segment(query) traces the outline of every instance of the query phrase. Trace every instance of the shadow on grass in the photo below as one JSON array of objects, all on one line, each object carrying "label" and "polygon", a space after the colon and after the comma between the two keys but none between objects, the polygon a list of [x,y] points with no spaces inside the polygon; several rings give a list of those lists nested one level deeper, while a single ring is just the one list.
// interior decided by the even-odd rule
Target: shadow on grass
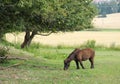
[{"label": "shadow on grass", "polygon": [[56,67],[46,66],[39,66],[34,65],[30,66],[30,67],[38,69],[47,70],[64,70],[60,67],[61,68]]}]

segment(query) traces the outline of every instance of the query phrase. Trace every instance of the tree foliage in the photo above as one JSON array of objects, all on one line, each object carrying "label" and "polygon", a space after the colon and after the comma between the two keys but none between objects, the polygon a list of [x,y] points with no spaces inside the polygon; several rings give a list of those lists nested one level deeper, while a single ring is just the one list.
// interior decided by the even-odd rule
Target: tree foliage
[{"label": "tree foliage", "polygon": [[95,8],[91,3],[92,0],[1,0],[0,3],[0,31],[4,33],[9,32],[20,31],[24,31],[28,32],[29,35],[28,35],[30,39],[30,33],[31,31],[34,38],[34,35],[39,34],[41,35],[42,32],[47,32],[66,31],[76,31],[91,27],[91,21],[96,14],[96,12]]}]

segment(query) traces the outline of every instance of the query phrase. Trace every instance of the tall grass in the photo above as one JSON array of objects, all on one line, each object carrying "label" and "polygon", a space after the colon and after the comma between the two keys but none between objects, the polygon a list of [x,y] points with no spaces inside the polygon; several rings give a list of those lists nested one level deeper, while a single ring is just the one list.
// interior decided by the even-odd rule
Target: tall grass
[{"label": "tall grass", "polygon": [[[118,51],[120,50],[120,46],[115,46],[117,45],[113,44],[109,47],[107,47],[103,45],[96,45],[96,41],[94,40],[89,40],[87,41],[81,45],[73,46],[60,45],[56,46],[45,45],[38,43],[32,43],[30,46],[30,47],[22,49],[22,51],[26,51],[30,53],[34,54],[34,56],[38,56],[39,58],[39,56],[47,59],[51,59],[53,60],[58,59],[62,59],[66,57],[74,48],[81,48],[79,49],[88,48],[92,48],[96,50],[118,50]],[[16,48],[21,50],[20,45],[20,43],[14,44],[8,42],[3,40],[1,43],[7,46],[12,46]]]}]

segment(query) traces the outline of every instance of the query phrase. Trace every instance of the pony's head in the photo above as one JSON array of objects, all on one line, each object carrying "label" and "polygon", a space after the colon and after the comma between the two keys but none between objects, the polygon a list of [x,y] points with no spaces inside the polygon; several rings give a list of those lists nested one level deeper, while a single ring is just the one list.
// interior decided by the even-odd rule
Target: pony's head
[{"label": "pony's head", "polygon": [[69,54],[69,55],[64,61],[64,70],[67,70],[69,68],[70,64],[71,61],[74,60],[76,55],[80,50],[76,48],[73,52]]},{"label": "pony's head", "polygon": [[64,60],[64,70],[67,70],[69,68],[70,64],[71,63],[67,60]]}]

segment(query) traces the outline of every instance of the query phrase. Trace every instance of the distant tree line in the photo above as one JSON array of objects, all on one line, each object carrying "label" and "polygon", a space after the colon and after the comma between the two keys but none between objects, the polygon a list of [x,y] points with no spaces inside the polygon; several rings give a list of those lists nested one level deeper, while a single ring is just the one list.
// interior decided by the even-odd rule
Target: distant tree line
[{"label": "distant tree line", "polygon": [[96,7],[98,8],[99,14],[99,15],[103,15],[115,13],[119,13],[120,11],[120,1],[118,0],[110,0],[112,1],[107,1],[95,2]]}]

